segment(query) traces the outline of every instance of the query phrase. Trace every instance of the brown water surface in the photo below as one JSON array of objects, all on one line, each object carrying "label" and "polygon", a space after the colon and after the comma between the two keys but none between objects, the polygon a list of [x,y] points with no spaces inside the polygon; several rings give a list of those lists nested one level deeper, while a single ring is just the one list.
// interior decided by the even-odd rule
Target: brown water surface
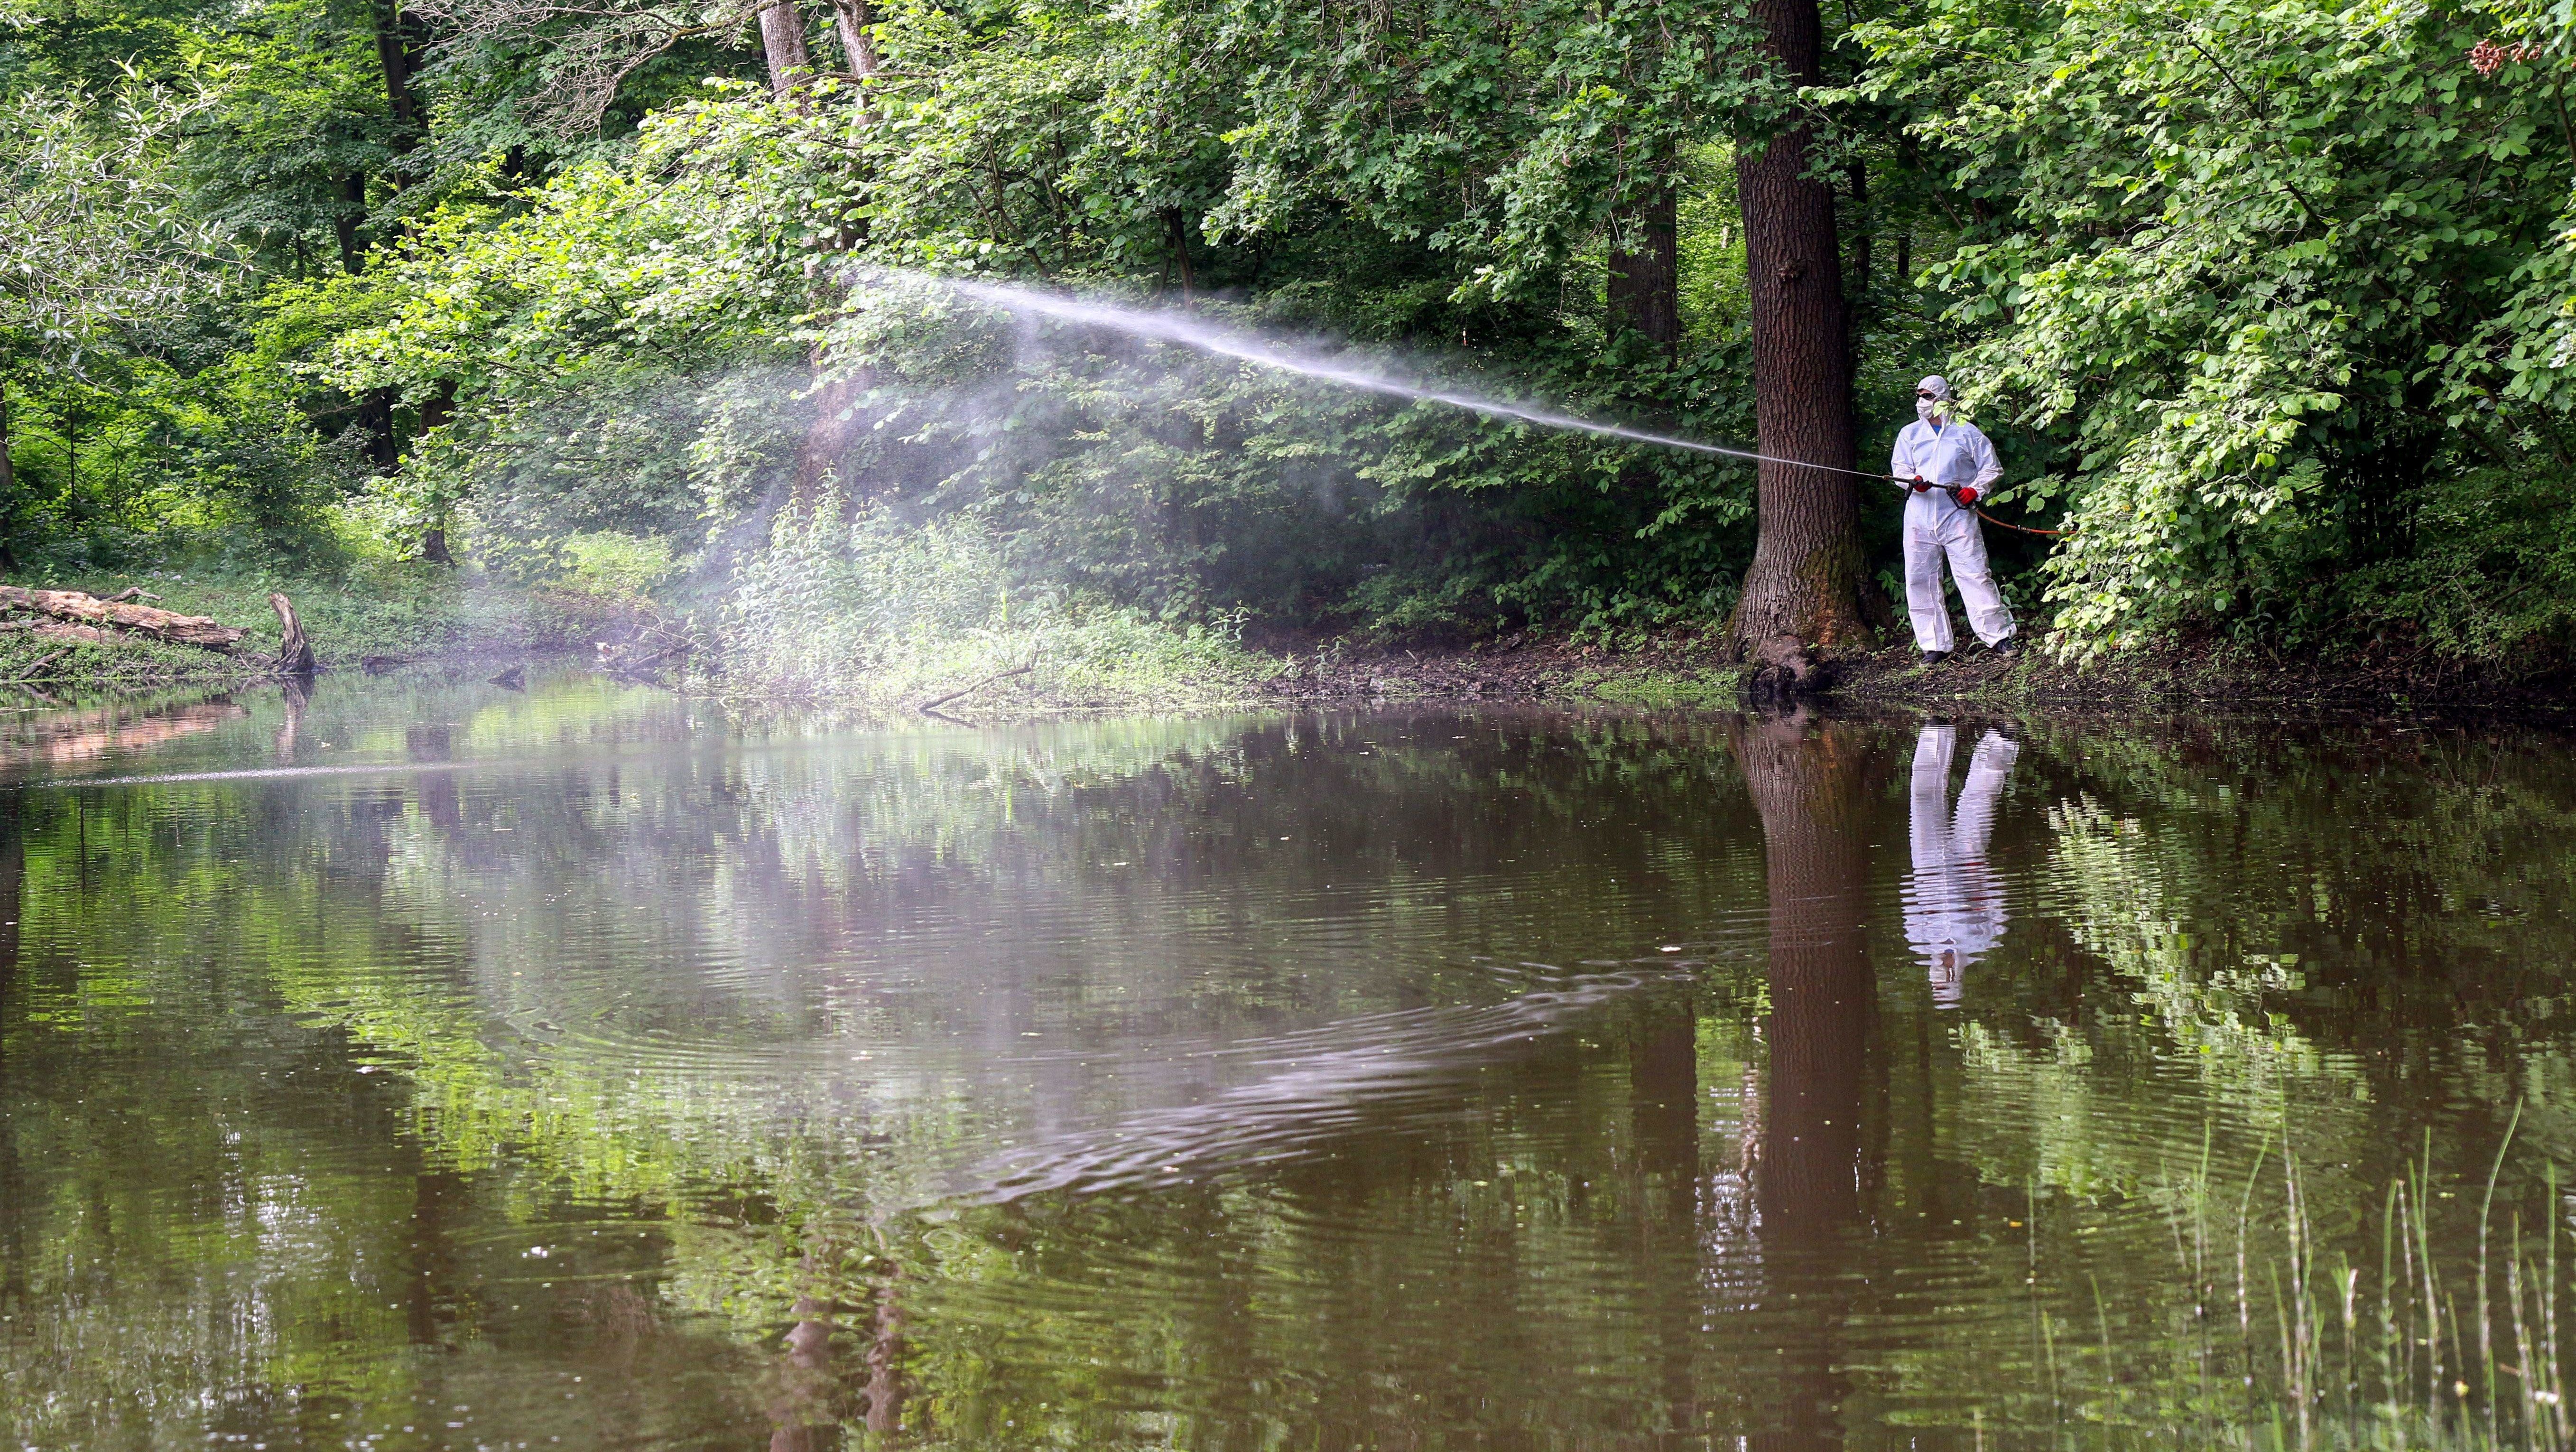
[{"label": "brown water surface", "polygon": [[[55,1448],[947,1447],[1442,1448],[2191,1446],[2359,1436],[2376,1398],[2548,1433],[2554,1167],[2574,1161],[2576,752],[2537,730],[2261,723],[1940,725],[1438,710],[961,727],[760,719],[567,673],[519,695],[476,684],[327,680],[304,702],[267,694],[15,717],[0,747],[0,1446]],[[2380,1278],[2392,1203],[2428,1217],[2390,1289]],[[2492,1175],[2488,1343],[2478,1347],[2478,1216]],[[2422,1324],[2407,1285],[2431,1273],[2451,1321]]]}]

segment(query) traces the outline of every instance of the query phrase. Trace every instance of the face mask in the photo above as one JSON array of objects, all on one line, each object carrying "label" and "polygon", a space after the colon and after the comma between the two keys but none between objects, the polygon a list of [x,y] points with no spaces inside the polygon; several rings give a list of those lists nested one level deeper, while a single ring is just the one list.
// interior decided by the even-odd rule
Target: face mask
[{"label": "face mask", "polygon": [[1933,419],[1940,406],[1940,400],[1918,398],[1915,403],[1919,419],[1929,422]]}]

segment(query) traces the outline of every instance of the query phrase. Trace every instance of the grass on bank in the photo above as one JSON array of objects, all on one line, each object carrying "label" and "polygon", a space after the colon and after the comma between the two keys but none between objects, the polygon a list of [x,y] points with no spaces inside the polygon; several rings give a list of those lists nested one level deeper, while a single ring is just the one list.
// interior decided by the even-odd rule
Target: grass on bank
[{"label": "grass on bank", "polygon": [[628,606],[610,598],[557,587],[506,588],[450,567],[410,561],[364,560],[333,574],[301,574],[277,570],[203,571],[160,569],[69,574],[21,571],[6,582],[34,588],[69,589],[105,596],[135,585],[158,598],[146,603],[177,613],[206,616],[247,632],[235,657],[125,634],[104,642],[68,641],[15,632],[0,636],[0,682],[25,680],[40,660],[42,677],[56,681],[138,685],[181,679],[223,679],[257,674],[279,646],[280,627],[267,595],[276,590],[291,599],[320,660],[330,668],[354,668],[366,657],[418,658],[477,650],[587,649],[590,641],[616,625]]}]

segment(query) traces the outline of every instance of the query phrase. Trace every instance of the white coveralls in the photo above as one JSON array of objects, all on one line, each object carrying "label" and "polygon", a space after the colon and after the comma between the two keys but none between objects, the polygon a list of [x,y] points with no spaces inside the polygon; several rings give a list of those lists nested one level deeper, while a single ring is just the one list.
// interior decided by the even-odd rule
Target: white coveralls
[{"label": "white coveralls", "polygon": [[1975,749],[1954,815],[1948,795],[1956,728],[1939,724],[1921,729],[1911,770],[1910,837],[1912,869],[1901,892],[1906,938],[1927,964],[1935,1004],[1951,1008],[1959,1002],[1965,968],[2000,942],[2007,920],[2000,879],[1987,859],[1999,798],[2018,753],[2017,745],[1996,731],[1988,731]]},{"label": "white coveralls", "polygon": [[1903,542],[1907,606],[1918,649],[1948,653],[1954,649],[1953,630],[1942,593],[1941,562],[1945,552],[1972,627],[1979,639],[1991,648],[2014,634],[2015,622],[1993,579],[1976,513],[1958,504],[1950,491],[1967,484],[1984,493],[2001,477],[2002,469],[1991,442],[1972,424],[1952,419],[1940,425],[1918,419],[1901,430],[1893,448],[1890,472],[1902,481],[1920,476],[1938,487],[1909,495],[1905,508]]}]

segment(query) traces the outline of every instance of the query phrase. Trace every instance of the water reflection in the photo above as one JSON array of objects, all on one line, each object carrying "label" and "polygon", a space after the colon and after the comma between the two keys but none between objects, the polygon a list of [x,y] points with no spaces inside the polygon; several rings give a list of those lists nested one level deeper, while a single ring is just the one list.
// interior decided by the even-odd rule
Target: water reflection
[{"label": "water reflection", "polygon": [[[1818,719],[1599,720],[1457,712],[889,731],[791,718],[727,721],[692,703],[572,677],[499,688],[389,680],[206,703],[183,732],[118,721],[101,749],[42,755],[111,724],[20,725],[22,783],[0,806],[0,1430],[25,1445],[711,1446],[1354,1445],[1874,1447],[2209,1442],[2264,1423],[2268,1362],[2194,1363],[2236,1304],[2175,1260],[2192,1204],[2243,1206],[2258,1269],[2282,1216],[2256,1156],[2294,1145],[2320,1233],[2363,1255],[2387,1182],[2433,1129],[2432,1184],[2482,1186],[2514,1099],[2529,1101],[2497,1200],[2546,1223],[2544,1165],[2576,1148],[2563,1088],[2576,1038],[2564,976],[2576,769],[2551,737],[2029,733]],[[2240,1389],[2173,1432],[2175,1367]],[[1953,803],[1959,732],[1980,737]]]},{"label": "water reflection", "polygon": [[1904,889],[1906,937],[1924,959],[1936,1004],[1957,1006],[1966,969],[1994,948],[2003,935],[2007,919],[2000,878],[1988,859],[1999,801],[2020,748],[1999,730],[1987,729],[1975,749],[1953,812],[1949,791],[1957,729],[1949,724],[1926,724],[1917,735],[1911,770],[1909,840],[1912,870]]},{"label": "water reflection", "polygon": [[1836,1254],[1846,1228],[1861,1217],[1875,1179],[1863,1131],[1877,992],[1866,941],[1874,753],[1869,733],[1849,726],[1810,720],[1801,715],[1745,723],[1738,738],[1743,770],[1761,818],[1769,909],[1768,1093],[1754,1177],[1774,1301],[1793,1311],[1782,1349],[1780,1418],[1755,1440],[1766,1449],[1839,1448],[1843,1394],[1837,1349],[1858,1285],[1843,1275]]}]

